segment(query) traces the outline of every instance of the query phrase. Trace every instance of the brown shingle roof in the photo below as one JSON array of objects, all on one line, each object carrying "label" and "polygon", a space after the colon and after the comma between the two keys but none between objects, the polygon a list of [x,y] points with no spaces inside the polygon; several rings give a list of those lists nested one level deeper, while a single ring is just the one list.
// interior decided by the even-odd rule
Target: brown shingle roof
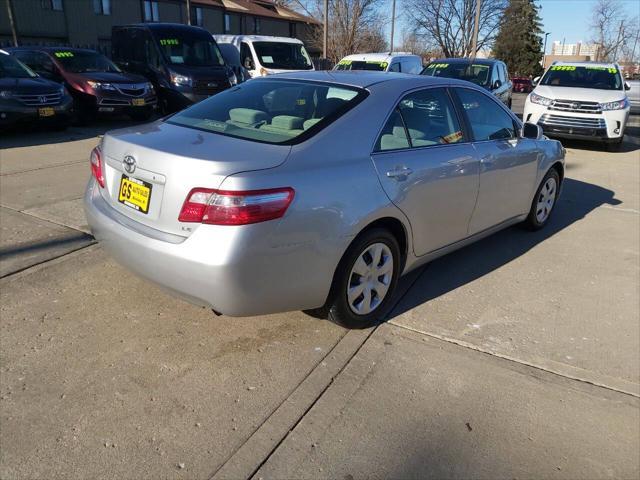
[{"label": "brown shingle roof", "polygon": [[289,21],[295,21],[316,24],[321,23],[313,18],[301,14],[288,8],[277,5],[272,0],[261,0],[257,1],[253,0],[192,0],[192,4],[198,4],[223,8],[229,11],[234,12],[248,14],[262,17],[266,17]]}]

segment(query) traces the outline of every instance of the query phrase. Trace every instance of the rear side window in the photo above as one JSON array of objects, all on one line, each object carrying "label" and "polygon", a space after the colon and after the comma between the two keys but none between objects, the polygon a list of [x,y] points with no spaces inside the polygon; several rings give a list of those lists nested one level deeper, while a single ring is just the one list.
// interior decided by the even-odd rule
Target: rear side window
[{"label": "rear side window", "polygon": [[459,97],[472,130],[475,141],[497,140],[515,138],[516,134],[513,119],[497,102],[483,93],[468,89],[458,88],[455,90]]},{"label": "rear side window", "polygon": [[399,62],[395,62],[397,63],[392,63],[389,68],[388,71],[393,72],[401,72],[401,67]]},{"label": "rear side window", "polygon": [[168,123],[195,128],[225,135],[274,144],[292,144],[298,137],[302,139],[311,136],[351,108],[367,95],[364,90],[338,85],[310,82],[266,79],[246,82],[218,94],[172,116]]},{"label": "rear side window", "polygon": [[457,143],[463,141],[463,133],[454,110],[453,106],[444,88],[434,88],[411,93],[402,99],[384,129],[378,141],[377,149],[380,151],[411,147],[419,147]]}]

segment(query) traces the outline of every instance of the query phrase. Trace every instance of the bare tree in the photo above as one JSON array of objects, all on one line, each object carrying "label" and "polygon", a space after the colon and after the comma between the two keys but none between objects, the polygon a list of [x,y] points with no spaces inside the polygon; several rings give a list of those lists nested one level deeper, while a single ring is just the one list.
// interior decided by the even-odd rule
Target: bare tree
[{"label": "bare tree", "polygon": [[592,22],[591,26],[594,37],[592,41],[597,45],[596,61],[616,61],[618,56],[622,55],[630,43],[634,41],[638,34],[638,17],[630,18],[619,0],[598,0],[594,6],[592,12]]},{"label": "bare tree", "polygon": [[[432,49],[440,49],[446,57],[465,57],[478,52],[472,52],[473,33],[477,0],[404,0],[404,4],[408,22],[415,33],[423,38]],[[494,39],[498,29],[500,19],[506,5],[506,0],[482,0],[481,5],[477,51],[490,46]]]},{"label": "bare tree", "polygon": [[[355,53],[383,51],[388,47],[384,32],[385,20],[381,17],[378,7],[383,0],[329,0],[329,23],[328,58],[335,62],[347,55]],[[312,0],[312,4],[307,7],[313,14],[315,18],[322,19],[323,0]],[[318,38],[313,40],[317,46],[322,46],[322,29],[317,29],[316,34]]]}]

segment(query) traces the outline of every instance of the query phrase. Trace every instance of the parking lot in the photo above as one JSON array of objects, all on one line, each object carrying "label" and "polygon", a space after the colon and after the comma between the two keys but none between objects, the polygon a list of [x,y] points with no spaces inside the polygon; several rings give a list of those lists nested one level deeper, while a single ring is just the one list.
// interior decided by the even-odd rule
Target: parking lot
[{"label": "parking lot", "polygon": [[[81,199],[89,174],[88,155],[104,131],[131,123],[114,119],[62,132],[37,131],[0,137],[0,478],[343,478],[604,478],[637,478],[640,464],[640,116],[633,116],[621,152],[610,152],[586,142],[567,142],[566,178],[561,199],[548,227],[532,234],[515,226],[438,260],[404,277],[388,321],[375,329],[350,331],[299,312],[248,318],[216,317],[210,310],[186,304],[119,266],[94,242],[85,223]],[[524,96],[518,93],[513,109],[521,113]]]}]

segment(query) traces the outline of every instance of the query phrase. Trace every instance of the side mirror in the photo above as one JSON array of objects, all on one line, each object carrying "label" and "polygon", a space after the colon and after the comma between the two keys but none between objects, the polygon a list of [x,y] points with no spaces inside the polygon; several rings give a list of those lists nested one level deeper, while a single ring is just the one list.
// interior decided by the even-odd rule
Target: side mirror
[{"label": "side mirror", "polygon": [[627,91],[631,89],[631,87],[629,83],[625,81],[624,85],[624,89]]},{"label": "side mirror", "polygon": [[523,124],[522,133],[522,137],[525,138],[537,140],[541,139],[543,135],[542,129],[539,125],[528,122]]},{"label": "side mirror", "polygon": [[247,57],[244,59],[243,66],[248,70],[253,70],[255,69],[255,65],[251,57]]},{"label": "side mirror", "polygon": [[496,89],[500,88],[502,86],[502,82],[498,79],[494,82],[493,88]]},{"label": "side mirror", "polygon": [[533,87],[537,86],[539,82],[540,78],[540,76],[536,77],[532,80],[532,83],[531,81]]}]

